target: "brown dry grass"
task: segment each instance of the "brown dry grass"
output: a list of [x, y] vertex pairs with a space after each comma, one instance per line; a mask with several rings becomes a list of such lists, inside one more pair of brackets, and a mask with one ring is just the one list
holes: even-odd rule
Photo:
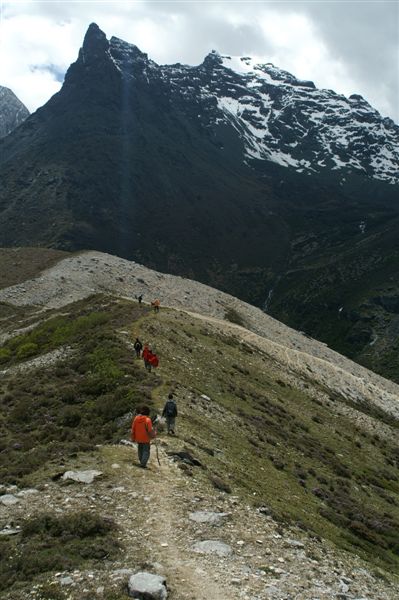
[[67, 257], [69, 253], [59, 250], [43, 248], [0, 248], [0, 289], [5, 288], [20, 283], [36, 276], [42, 271], [52, 266], [62, 259]]

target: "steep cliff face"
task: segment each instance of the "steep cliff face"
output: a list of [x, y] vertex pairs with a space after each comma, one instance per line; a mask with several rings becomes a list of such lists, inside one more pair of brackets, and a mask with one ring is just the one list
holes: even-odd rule
[[[168, 272], [190, 276], [230, 292], [267, 309], [273, 314], [357, 357], [375, 336], [360, 336], [353, 316], [372, 298], [397, 292], [383, 288], [398, 272], [398, 127], [382, 117], [360, 97], [345, 98], [302, 81], [272, 65], [258, 65], [246, 57], [236, 58], [210, 53], [199, 66], [175, 65], [159, 66], [135, 46], [113, 37], [109, 40], [94, 23], [89, 27], [76, 62], [69, 67], [62, 90], [1, 144], [0, 242], [5, 246], [33, 244], [72, 250], [85, 248], [103, 250]], [[379, 340], [384, 338], [384, 318], [380, 319]]]
[[4, 137], [7, 135], [22, 123], [29, 115], [29, 111], [25, 106], [10, 89], [2, 86], [0, 86], [0, 138]]

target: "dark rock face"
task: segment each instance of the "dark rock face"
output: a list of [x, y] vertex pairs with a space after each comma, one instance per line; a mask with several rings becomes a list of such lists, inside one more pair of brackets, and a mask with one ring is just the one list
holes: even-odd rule
[[7, 135], [22, 123], [29, 115], [29, 111], [13, 92], [8, 88], [0, 86], [0, 138], [4, 137]]
[[70, 250], [97, 249], [141, 262], [153, 268], [198, 279], [263, 307], [266, 299], [269, 313], [349, 354], [356, 348], [351, 341], [352, 322], [346, 315], [371, 298], [384, 294], [375, 290], [382, 278], [394, 277], [398, 266], [398, 183], [399, 129], [390, 119], [383, 119], [361, 96], [342, 97], [329, 90], [317, 90], [312, 82], [300, 80], [270, 64], [258, 65], [248, 57], [236, 58], [210, 53], [199, 66], [158, 65], [136, 47], [112, 36], [110, 41], [94, 23], [89, 27], [76, 62], [69, 67], [62, 90], [0, 144], [0, 243], [5, 246], [38, 244]]

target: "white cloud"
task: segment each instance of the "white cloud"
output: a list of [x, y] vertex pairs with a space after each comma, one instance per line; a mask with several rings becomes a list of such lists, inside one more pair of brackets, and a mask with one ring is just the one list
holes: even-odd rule
[[6, 19], [3, 17], [1, 24], [0, 69], [0, 80], [1, 84], [11, 88], [30, 110], [35, 109], [49, 99], [60, 87], [55, 74], [44, 68], [50, 65], [55, 65], [59, 71], [64, 72], [72, 61], [76, 59], [76, 47], [80, 45], [81, 33], [74, 23], [64, 23], [54, 24], [46, 17], [39, 15], [16, 15]]
[[388, 3], [352, 2], [340, 3], [322, 2], [211, 2], [121, 2], [83, 0], [79, 2], [3, 2], [0, 29], [0, 84], [10, 87], [31, 110], [44, 103], [60, 86], [55, 73], [44, 68], [52, 64], [56, 71], [63, 72], [76, 58], [89, 23], [95, 21], [109, 38], [113, 35], [135, 44], [157, 62], [198, 64], [213, 47], [223, 53], [261, 57], [300, 78], [313, 80], [318, 87], [326, 87], [347, 95], [359, 93], [384, 114], [399, 120], [399, 17], [399, 7]]

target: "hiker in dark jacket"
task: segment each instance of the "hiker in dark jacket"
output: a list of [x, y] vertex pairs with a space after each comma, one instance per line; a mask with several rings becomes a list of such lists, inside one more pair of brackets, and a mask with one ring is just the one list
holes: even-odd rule
[[167, 427], [167, 431], [168, 435], [175, 434], [175, 420], [178, 414], [177, 407], [174, 399], [172, 394], [170, 393], [166, 402], [163, 410], [162, 415], [166, 420]]
[[140, 358], [141, 354], [141, 349], [142, 351], [143, 346], [139, 338], [136, 338], [134, 345], [134, 348], [136, 353], [136, 357], [139, 358]]

